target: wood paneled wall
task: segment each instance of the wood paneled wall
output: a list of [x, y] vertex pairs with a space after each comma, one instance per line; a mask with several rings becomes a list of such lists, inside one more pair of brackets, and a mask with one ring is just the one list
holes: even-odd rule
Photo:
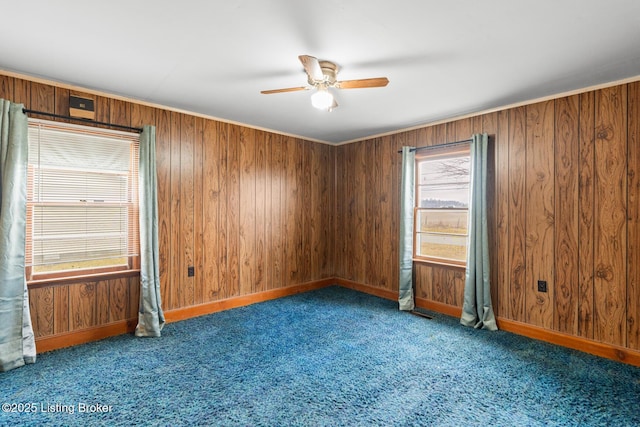
[[[398, 225], [401, 146], [425, 146], [466, 139], [473, 133], [486, 132], [491, 135], [490, 219], [492, 299], [499, 318], [633, 350], [640, 350], [640, 82], [625, 84], [335, 147], [92, 94], [0, 75], [0, 97], [26, 104], [27, 108], [66, 114], [70, 92], [95, 98], [97, 120], [134, 126], [156, 124], [160, 229], [161, 284], [165, 310], [174, 310], [333, 277], [380, 290], [385, 296], [398, 290]], [[32, 316], [38, 337], [65, 334], [136, 317], [139, 279], [133, 277], [30, 289]], [[416, 297], [447, 307], [462, 307], [464, 269], [418, 263], [415, 267]], [[547, 280], [548, 293], [537, 291], [537, 280]], [[187, 266], [195, 266], [195, 277], [187, 277]]]
[[400, 173], [401, 156], [396, 153], [406, 135], [399, 134], [394, 136], [379, 138], [364, 142], [349, 144], [337, 147], [336, 164], [336, 209], [335, 270], [338, 277], [355, 282], [398, 292], [398, 232]]
[[[371, 286], [397, 292], [397, 230], [400, 148], [404, 145], [425, 146], [466, 139], [474, 133], [486, 132], [491, 135], [492, 150], [490, 187], [491, 269], [493, 305], [499, 317], [583, 338], [636, 350], [640, 347], [640, 81], [510, 109], [338, 147], [337, 155], [336, 268], [338, 276]], [[416, 297], [461, 308], [465, 270], [418, 263], [415, 267]], [[547, 280], [548, 292], [537, 292], [537, 280]]]
[[[164, 310], [181, 309], [201, 304], [310, 282], [334, 276], [332, 245], [333, 237], [335, 186], [334, 147], [106, 97], [89, 94], [8, 76], [0, 76], [0, 97], [24, 104], [26, 108], [67, 115], [69, 93], [95, 98], [96, 120], [131, 126], [156, 125], [161, 290]], [[30, 288], [30, 304], [36, 337], [42, 337], [70, 333], [137, 317], [139, 278], [128, 278]], [[195, 276], [187, 277], [188, 266], [195, 266]]]

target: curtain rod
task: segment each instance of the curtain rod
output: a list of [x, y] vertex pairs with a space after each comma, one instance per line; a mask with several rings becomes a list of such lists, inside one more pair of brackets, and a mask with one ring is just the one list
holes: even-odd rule
[[58, 118], [86, 123], [108, 126], [131, 131], [134, 131], [138, 133], [142, 133], [143, 129], [141, 128], [126, 126], [125, 125], [113, 124], [105, 122], [96, 121], [88, 119], [61, 115], [33, 110], [23, 108], [22, 112], [26, 114], [31, 113], [51, 117]]
[[[470, 139], [452, 142], [440, 144], [436, 145], [413, 148], [410, 151], [412, 152], [431, 149], [435, 149], [462, 144], [469, 143], [473, 141], [472, 137]], [[402, 150], [399, 150], [398, 153], [402, 153]]]

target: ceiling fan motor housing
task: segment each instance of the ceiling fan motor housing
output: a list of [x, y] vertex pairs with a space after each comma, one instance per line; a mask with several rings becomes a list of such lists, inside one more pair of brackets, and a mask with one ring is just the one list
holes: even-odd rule
[[338, 68], [336, 64], [332, 62], [328, 61], [318, 61], [323, 74], [324, 79], [323, 82], [317, 82], [310, 81], [309, 83], [313, 85], [317, 83], [324, 83], [328, 86], [333, 86], [337, 80], [337, 76]]

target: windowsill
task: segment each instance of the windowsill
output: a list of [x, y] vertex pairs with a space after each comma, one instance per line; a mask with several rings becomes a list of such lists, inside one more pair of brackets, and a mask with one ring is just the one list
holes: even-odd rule
[[412, 258], [413, 262], [423, 264], [436, 266], [450, 268], [455, 268], [459, 269], [466, 270], [466, 265], [451, 263], [444, 261], [426, 259], [418, 258]]
[[52, 278], [32, 280], [27, 281], [28, 288], [37, 288], [63, 285], [70, 284], [101, 281], [126, 277], [130, 277], [139, 276], [141, 270], [137, 269], [132, 269], [128, 270], [120, 270], [111, 272], [97, 273], [93, 274], [79, 275], [68, 277]]

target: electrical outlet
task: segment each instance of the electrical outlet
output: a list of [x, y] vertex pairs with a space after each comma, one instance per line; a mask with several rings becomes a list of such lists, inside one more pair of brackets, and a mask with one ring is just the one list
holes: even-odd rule
[[547, 282], [543, 280], [538, 280], [537, 284], [538, 288], [538, 292], [547, 292]]
[[195, 273], [194, 271], [194, 267], [193, 266], [189, 266], [188, 269], [188, 277], [193, 277]]

